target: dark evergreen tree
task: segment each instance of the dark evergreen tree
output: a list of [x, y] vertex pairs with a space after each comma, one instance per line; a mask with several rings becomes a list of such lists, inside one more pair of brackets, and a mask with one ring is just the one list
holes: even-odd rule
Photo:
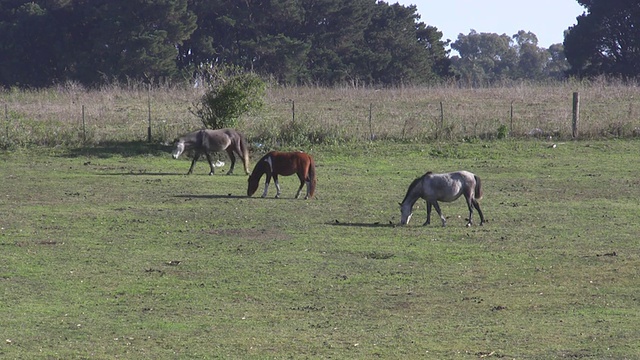
[[196, 16], [187, 9], [186, 0], [161, 0], [152, 2], [141, 0], [95, 0], [79, 3], [74, 10], [83, 24], [75, 29], [84, 33], [75, 48], [78, 61], [74, 64], [78, 80], [84, 83], [96, 83], [104, 81], [131, 79], [156, 79], [177, 76], [176, 60], [178, 56], [177, 46], [190, 36], [196, 26]]
[[569, 74], [581, 77], [605, 74], [620, 76], [628, 78], [640, 76], [640, 3], [636, 0], [578, 0], [578, 2], [586, 8], [587, 12], [577, 18], [577, 24], [569, 29], [565, 36], [564, 45], [565, 54], [570, 65]]
[[55, 13], [35, 2], [29, 1], [5, 1], [0, 4], [0, 85], [9, 86], [33, 86], [38, 87], [50, 85], [61, 77], [66, 66], [59, 59], [64, 52], [64, 39], [60, 31]]
[[87, 85], [132, 79], [152, 80], [194, 73], [207, 74], [223, 65], [238, 66], [289, 84], [308, 83], [330, 85], [346, 82], [373, 84], [425, 83], [449, 74], [449, 59], [440, 31], [421, 22], [415, 6], [407, 7], [374, 0], [242, 0], [35, 0], [5, 0], [0, 3], [0, 86], [43, 86], [66, 81], [77, 81]]
[[178, 55], [176, 47], [195, 30], [195, 16], [187, 10], [186, 0], [160, 0], [151, 2], [143, 0], [48, 0], [33, 1], [4, 1], [0, 6], [0, 84], [7, 86], [44, 86], [63, 81], [78, 81], [88, 85], [116, 79], [155, 79], [177, 75], [176, 59]]

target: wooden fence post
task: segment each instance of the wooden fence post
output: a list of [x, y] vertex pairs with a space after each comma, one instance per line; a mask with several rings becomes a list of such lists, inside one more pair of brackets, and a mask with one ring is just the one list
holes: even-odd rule
[[151, 131], [151, 101], [150, 97], [151, 89], [151, 84], [149, 84], [148, 91], [148, 126], [147, 133], [148, 141], [150, 144], [152, 140]]
[[574, 91], [573, 96], [573, 107], [572, 128], [572, 136], [575, 140], [578, 136], [578, 132], [579, 114], [579, 93]]
[[371, 142], [372, 141], [374, 140], [374, 136], [372, 128], [372, 103], [370, 103], [369, 112], [369, 122], [370, 138], [369, 136]]
[[8, 106], [6, 103], [4, 107], [5, 108], [5, 112], [6, 128], [6, 137], [8, 143], [9, 137], [9, 121], [8, 110]]
[[514, 102], [512, 99], [510, 106], [510, 135], [514, 134], [513, 133], [513, 125], [514, 109], [514, 105], [513, 107]]
[[441, 101], [439, 102], [440, 108], [440, 116], [439, 123], [437, 126], [436, 135], [436, 139], [438, 139], [444, 127], [444, 115], [443, 102]]
[[82, 124], [83, 138], [83, 142], [87, 143], [86, 142], [86, 132], [85, 115], [85, 105], [82, 105]]

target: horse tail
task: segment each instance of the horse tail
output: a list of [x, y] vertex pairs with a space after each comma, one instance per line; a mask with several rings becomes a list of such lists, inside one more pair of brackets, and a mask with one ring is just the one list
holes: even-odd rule
[[480, 178], [478, 176], [474, 175], [474, 178], [476, 182], [474, 193], [474, 197], [477, 201], [478, 200], [482, 199], [483, 196], [481, 182]]
[[243, 134], [239, 134], [239, 147], [242, 153], [241, 155], [243, 159], [244, 169], [245, 167], [245, 172], [247, 175], [250, 174], [249, 165], [250, 158], [249, 153], [249, 148], [248, 143], [244, 135]]
[[313, 159], [310, 155], [309, 158], [309, 162], [310, 160], [308, 172], [309, 184], [309, 198], [313, 198], [315, 191], [317, 180], [316, 174], [315, 171], [315, 164]]

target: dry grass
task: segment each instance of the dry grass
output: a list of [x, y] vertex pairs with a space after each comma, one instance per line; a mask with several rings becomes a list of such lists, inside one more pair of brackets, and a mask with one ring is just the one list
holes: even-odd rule
[[[452, 86], [428, 87], [407, 87], [384, 89], [346, 87], [332, 88], [306, 87], [269, 87], [264, 112], [244, 117], [239, 126], [251, 139], [267, 142], [322, 142], [355, 141], [386, 138], [400, 140], [480, 138], [497, 137], [501, 127], [508, 129], [511, 137], [538, 136], [571, 137], [572, 105], [572, 92], [579, 92], [581, 99], [579, 134], [581, 138], [612, 137], [632, 137], [640, 135], [639, 107], [636, 103], [640, 93], [637, 86], [602, 80], [593, 82], [569, 82], [540, 85], [523, 84], [515, 86], [475, 89]], [[108, 141], [134, 141], [147, 139], [147, 129], [150, 123], [154, 141], [167, 142], [184, 132], [203, 125], [188, 109], [202, 93], [202, 88], [158, 86], [150, 88], [144, 85], [113, 86], [91, 91], [71, 84], [42, 90], [26, 91], [13, 90], [0, 93], [0, 105], [5, 105], [0, 136], [2, 147], [33, 144], [50, 145], [65, 145], [92, 144]]]

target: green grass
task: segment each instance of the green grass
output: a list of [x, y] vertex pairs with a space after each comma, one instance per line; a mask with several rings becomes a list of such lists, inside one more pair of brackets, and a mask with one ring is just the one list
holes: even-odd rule
[[[316, 200], [292, 200], [298, 185], [295, 177], [282, 177], [283, 199], [257, 197], [246, 198], [246, 176], [207, 176], [206, 161], [199, 162], [191, 176], [185, 176], [190, 162], [172, 160], [167, 148], [139, 143], [114, 143], [88, 149], [26, 149], [0, 153], [0, 304], [0, 356], [9, 359], [46, 358], [195, 358], [527, 358], [635, 358], [639, 352], [639, 265], [640, 171], [637, 166], [638, 141], [589, 141], [558, 143], [555, 149], [542, 141], [507, 141], [407, 144], [380, 142], [313, 148], [319, 176]], [[489, 223], [482, 227], [465, 228], [466, 205], [461, 201], [441, 205], [449, 226], [421, 226], [425, 216], [424, 202], [418, 201], [411, 224], [399, 228], [399, 204], [411, 180], [427, 171], [449, 171], [467, 169], [482, 177], [485, 194], [481, 205]]]

